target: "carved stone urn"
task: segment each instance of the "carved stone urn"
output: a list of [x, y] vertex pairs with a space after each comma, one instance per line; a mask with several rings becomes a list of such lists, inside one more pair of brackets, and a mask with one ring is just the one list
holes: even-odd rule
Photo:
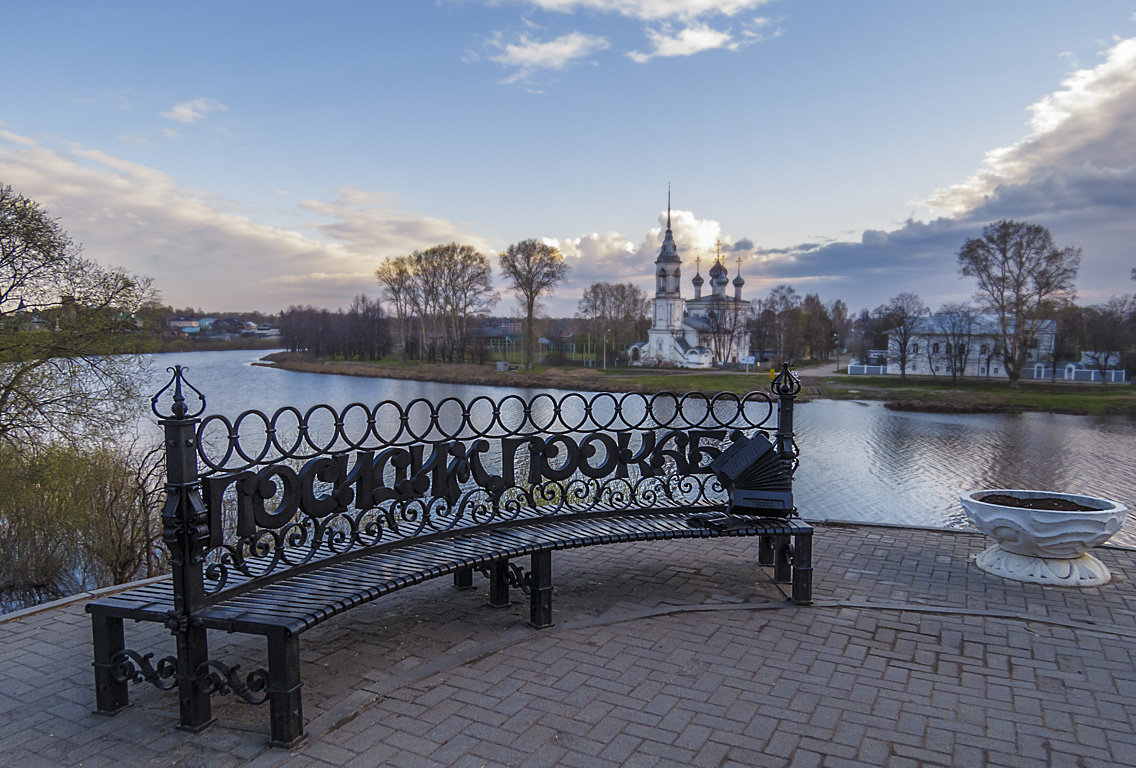
[[971, 523], [998, 543], [976, 556], [975, 564], [983, 571], [1012, 580], [1059, 586], [1087, 587], [1105, 584], [1112, 578], [1107, 567], [1087, 550], [1105, 542], [1120, 529], [1127, 515], [1127, 507], [1114, 501], [1086, 495], [1015, 489], [977, 490], [963, 495], [960, 501]]

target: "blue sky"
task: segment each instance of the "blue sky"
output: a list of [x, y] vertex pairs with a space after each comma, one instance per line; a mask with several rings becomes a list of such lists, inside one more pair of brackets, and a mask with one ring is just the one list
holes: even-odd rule
[[[933, 305], [968, 297], [974, 286], [957, 276], [955, 254], [964, 240], [998, 217], [1027, 219], [1049, 226], [1059, 244], [1084, 248], [1080, 293], [1087, 304], [1130, 290], [1136, 230], [1136, 2], [845, 2], [841, 0], [443, 0], [435, 2], [26, 3], [0, 0], [0, 63], [10, 76], [0, 83], [0, 181], [45, 204], [93, 258], [154, 277], [167, 302], [213, 310], [278, 309], [297, 303], [342, 307], [357, 293], [377, 294], [372, 272], [381, 259], [452, 240], [472, 243], [490, 254], [529, 236], [557, 242], [573, 265], [572, 279], [545, 303], [551, 315], [571, 315], [583, 288], [597, 280], [631, 280], [649, 289], [669, 181], [685, 277], [720, 237], [742, 268], [751, 297], [784, 282], [859, 310], [911, 290]], [[515, 307], [506, 295], [497, 310], [506, 315]]]

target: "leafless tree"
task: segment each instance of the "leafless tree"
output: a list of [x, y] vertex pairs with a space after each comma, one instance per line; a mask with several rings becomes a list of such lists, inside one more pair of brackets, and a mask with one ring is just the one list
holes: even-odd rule
[[767, 306], [773, 313], [772, 335], [778, 358], [785, 360], [790, 359], [797, 351], [801, 323], [800, 312], [801, 300], [795, 289], [785, 283], [773, 288], [767, 300]]
[[977, 326], [977, 319], [973, 306], [967, 303], [944, 304], [933, 318], [932, 326], [944, 345], [941, 354], [954, 381], [964, 374], [973, 351], [973, 341]]
[[535, 239], [529, 239], [511, 245], [499, 255], [500, 265], [525, 314], [525, 367], [532, 368], [535, 356], [536, 329], [534, 321], [541, 296], [552, 292], [553, 288], [567, 277], [569, 269], [559, 249]]
[[1016, 386], [1025, 366], [1030, 348], [1034, 347], [1045, 316], [1073, 299], [1080, 260], [1080, 248], [1057, 249], [1048, 230], [1042, 226], [1010, 220], [1001, 220], [985, 227], [980, 238], [967, 239], [958, 254], [961, 275], [977, 279], [979, 291], [976, 296], [985, 310], [993, 314], [998, 327], [999, 343], [1006, 372], [1012, 386]]
[[412, 330], [411, 323], [412, 319], [410, 294], [414, 280], [409, 258], [404, 256], [384, 259], [376, 271], [376, 278], [384, 290], [384, 295], [394, 308], [399, 330], [399, 346], [402, 352], [404, 361], [409, 359], [409, 343]]
[[644, 291], [631, 283], [596, 282], [587, 288], [578, 303], [576, 316], [585, 320], [593, 338], [601, 338], [604, 331], [611, 330], [617, 343], [629, 343], [639, 339], [639, 330], [650, 309], [650, 301]]
[[1090, 348], [1084, 355], [1092, 364], [1095, 370], [1100, 373], [1102, 382], [1107, 384], [1106, 372], [1109, 368], [1118, 366], [1123, 353], [1132, 344], [1133, 334], [1132, 320], [1136, 315], [1136, 297], [1131, 296], [1113, 297], [1106, 303], [1089, 308], [1086, 312], [1086, 342]]
[[901, 379], [905, 381], [908, 368], [916, 357], [920, 354], [919, 347], [918, 330], [921, 322], [928, 313], [927, 307], [919, 296], [913, 293], [900, 293], [885, 305], [885, 315], [889, 333], [889, 358], [893, 357], [899, 362]]

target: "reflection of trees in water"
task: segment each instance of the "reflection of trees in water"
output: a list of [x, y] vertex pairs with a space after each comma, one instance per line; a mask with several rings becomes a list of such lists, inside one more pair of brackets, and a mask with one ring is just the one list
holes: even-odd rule
[[1027, 487], [1091, 493], [1117, 499], [1132, 506], [1136, 500], [1136, 477], [1130, 469], [1136, 462], [1136, 423], [1124, 420], [1092, 420], [1081, 417], [1043, 414], [1001, 415], [935, 415], [892, 412], [876, 404], [821, 401], [805, 404], [798, 412], [798, 441], [802, 447], [802, 465], [794, 484], [798, 508], [807, 517], [936, 526], [962, 526], [966, 522], [957, 498], [963, 491], [986, 487]]

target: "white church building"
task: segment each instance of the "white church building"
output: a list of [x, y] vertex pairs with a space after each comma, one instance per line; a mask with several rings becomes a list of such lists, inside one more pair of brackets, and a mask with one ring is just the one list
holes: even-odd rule
[[633, 365], [692, 368], [710, 368], [716, 365], [736, 364], [749, 355], [750, 335], [748, 328], [750, 302], [741, 298], [744, 281], [740, 274], [740, 257], [738, 261], [738, 274], [733, 280], [734, 296], [727, 295], [727, 287], [731, 282], [722, 263], [720, 241], [714, 264], [709, 271], [710, 293], [703, 297], [702, 292], [705, 282], [698, 268], [693, 279], [694, 297], [688, 301], [682, 298], [680, 282], [681, 262], [671, 228], [670, 206], [668, 201], [667, 226], [659, 255], [655, 262], [656, 293], [652, 303], [652, 323], [647, 340], [628, 347], [629, 359]]

